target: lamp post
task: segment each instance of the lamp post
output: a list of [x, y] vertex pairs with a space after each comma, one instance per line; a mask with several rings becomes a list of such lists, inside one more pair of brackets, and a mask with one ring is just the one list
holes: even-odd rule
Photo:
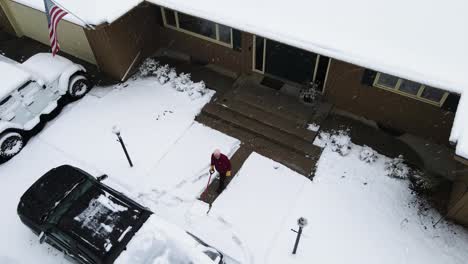
[[112, 131], [118, 138], [118, 140], [120, 143], [125, 154], [127, 159], [130, 166], [131, 167], [133, 167], [133, 164], [126, 148], [123, 140], [121, 136], [121, 132], [118, 126], [113, 126]]
[[292, 254], [296, 254], [297, 248], [302, 234], [302, 230], [307, 224], [307, 219], [303, 218], [305, 217], [300, 217], [297, 221], [298, 227], [299, 225], [299, 229], [300, 230], [296, 231], [292, 229], [291, 229], [292, 231], [297, 233], [297, 235], [294, 246]]

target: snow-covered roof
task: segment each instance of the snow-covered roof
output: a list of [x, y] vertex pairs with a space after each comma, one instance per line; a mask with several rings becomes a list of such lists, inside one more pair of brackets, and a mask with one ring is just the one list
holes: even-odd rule
[[0, 72], [2, 77], [0, 83], [0, 100], [7, 96], [14, 90], [28, 81], [31, 77], [29, 73], [25, 71], [13, 64], [2, 61], [0, 61]]
[[292, 0], [288, 1], [268, 0], [236, 0], [200, 0], [196, 1], [176, 0], [146, 0], [156, 4], [220, 23], [245, 31], [334, 58], [440, 88], [459, 93], [468, 88], [468, 79], [466, 75], [468, 68], [468, 34], [464, 34], [468, 20], [466, 13], [468, 2], [461, 0], [446, 1], [432, 0], [415, 0], [411, 1], [401, 0]]
[[[66, 20], [84, 27], [86, 23], [92, 25], [98, 25], [106, 23], [110, 24], [144, 1], [142, 0], [81, 0], [77, 1], [73, 0], [54, 0], [54, 2], [58, 4], [75, 15], [68, 14], [63, 18]], [[41, 11], [45, 13], [44, 0], [10, 0], [22, 4]]]

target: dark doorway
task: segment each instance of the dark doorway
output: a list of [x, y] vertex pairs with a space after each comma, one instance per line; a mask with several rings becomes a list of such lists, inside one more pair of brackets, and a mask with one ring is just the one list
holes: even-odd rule
[[[258, 36], [254, 36], [253, 70], [274, 78], [280, 79], [282, 81], [291, 81], [309, 87], [313, 87], [323, 93], [326, 85], [327, 77], [331, 60], [329, 57], [323, 56], [265, 38]], [[312, 83], [317, 84], [312, 86]]]
[[313, 79], [317, 56], [316, 54], [309, 52], [284, 44], [275, 41], [269, 40], [266, 43], [265, 66], [265, 73], [273, 75], [287, 80], [306, 85], [308, 85]]

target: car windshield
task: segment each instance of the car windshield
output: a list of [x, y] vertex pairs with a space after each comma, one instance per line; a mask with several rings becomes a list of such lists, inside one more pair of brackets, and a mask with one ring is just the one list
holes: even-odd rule
[[83, 180], [75, 184], [60, 200], [56, 202], [54, 207], [52, 207], [48, 213], [44, 217], [44, 221], [47, 221], [48, 223], [57, 224], [60, 219], [70, 208], [76, 200], [77, 200], [93, 186], [93, 182], [88, 180], [84, 179]]

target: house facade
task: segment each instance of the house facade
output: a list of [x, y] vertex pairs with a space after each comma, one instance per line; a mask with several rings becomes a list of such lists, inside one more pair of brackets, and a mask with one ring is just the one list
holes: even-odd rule
[[332, 103], [335, 107], [376, 122], [379, 127], [397, 133], [405, 132], [421, 136], [441, 144], [447, 144], [459, 98], [459, 95], [439, 89], [371, 70], [294, 47], [206, 20], [161, 7], [151, 6], [156, 17], [157, 25], [152, 26], [156, 37], [155, 49], [170, 49], [189, 55], [191, 59], [197, 62], [217, 64], [239, 74], [247, 74], [267, 76], [302, 87], [314, 82], [318, 84], [317, 88], [323, 95], [325, 101]]
[[[194, 62], [205, 64], [214, 64], [238, 74], [258, 75], [276, 79], [300, 88], [315, 82], [318, 91], [323, 94], [324, 100], [332, 104], [337, 108], [372, 121], [380, 127], [397, 134], [406, 132], [429, 139], [440, 144], [447, 144], [459, 98], [459, 95], [436, 88], [367, 69], [339, 60], [287, 45], [283, 43], [180, 12], [144, 2], [110, 24], [97, 25], [95, 29], [87, 29], [67, 21], [62, 21], [59, 27], [59, 39], [63, 51], [97, 65], [100, 69], [116, 79], [125, 80], [143, 59], [161, 50], [170, 50], [184, 54]], [[44, 43], [48, 44], [47, 31], [44, 13], [13, 1], [2, 1], [2, 7], [18, 36], [25, 35]]]

